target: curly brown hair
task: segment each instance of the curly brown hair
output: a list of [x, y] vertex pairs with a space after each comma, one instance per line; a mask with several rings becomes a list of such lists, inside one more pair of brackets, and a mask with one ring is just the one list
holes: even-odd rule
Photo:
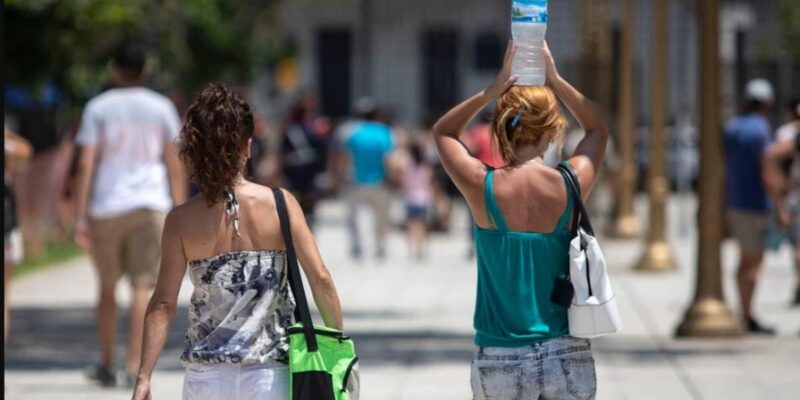
[[209, 205], [217, 203], [224, 197], [224, 189], [233, 185], [238, 174], [243, 168], [246, 162], [245, 153], [246, 147], [254, 132], [254, 119], [249, 105], [240, 96], [223, 84], [212, 83], [202, 90], [188, 110], [180, 138], [181, 145], [180, 156], [187, 168], [192, 181], [204, 195]]

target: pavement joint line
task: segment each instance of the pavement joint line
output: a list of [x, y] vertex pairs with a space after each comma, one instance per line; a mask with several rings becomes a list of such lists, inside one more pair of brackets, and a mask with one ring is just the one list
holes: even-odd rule
[[625, 280], [620, 280], [622, 286], [625, 286], [625, 290], [633, 301], [633, 307], [647, 329], [648, 335], [653, 341], [658, 349], [671, 367], [679, 379], [684, 385], [687, 391], [691, 395], [693, 400], [703, 400], [703, 397], [698, 387], [688, 374], [674, 354], [670, 352], [668, 346], [663, 337], [657, 334], [657, 327], [650, 314], [644, 305], [645, 304], [636, 287], [627, 283]]

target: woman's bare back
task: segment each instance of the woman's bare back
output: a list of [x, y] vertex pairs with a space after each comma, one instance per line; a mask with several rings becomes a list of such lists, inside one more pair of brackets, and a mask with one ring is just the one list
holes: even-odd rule
[[223, 253], [245, 250], [275, 250], [284, 248], [273, 194], [270, 188], [249, 182], [245, 182], [233, 188], [239, 205], [239, 230], [242, 236], [238, 238], [233, 223], [233, 217], [227, 214], [225, 208], [225, 200], [209, 207], [204, 196], [200, 195], [194, 197], [175, 211], [181, 228], [180, 235], [184, 252], [187, 260], [203, 259]]
[[[568, 197], [567, 191], [563, 179], [558, 171], [537, 162], [533, 162], [517, 167], [494, 170], [493, 188], [496, 201], [511, 231], [549, 233], [554, 231], [560, 218], [566, 210]], [[482, 195], [479, 203], [473, 200], [471, 207], [480, 227], [489, 227], [485, 202]]]

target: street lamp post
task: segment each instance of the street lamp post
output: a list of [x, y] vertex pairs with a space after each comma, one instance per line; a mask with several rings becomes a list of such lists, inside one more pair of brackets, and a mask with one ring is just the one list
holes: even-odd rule
[[663, 271], [675, 269], [675, 264], [669, 244], [666, 237], [666, 202], [669, 191], [669, 184], [666, 174], [666, 149], [665, 130], [667, 87], [668, 15], [668, 0], [656, 0], [654, 4], [652, 41], [653, 55], [651, 65], [652, 94], [651, 96], [650, 157], [648, 169], [649, 225], [645, 251], [637, 266], [637, 270], [650, 271]]
[[621, 183], [618, 195], [618, 209], [613, 231], [615, 236], [625, 238], [632, 238], [637, 236], [639, 232], [639, 221], [635, 213], [634, 204], [637, 182], [637, 176], [635, 156], [634, 83], [635, 76], [633, 66], [633, 43], [635, 10], [635, 0], [622, 0], [622, 21], [619, 68], [619, 81], [620, 87], [618, 104], [619, 112], [619, 131], [618, 142], [622, 164], [621, 169]]
[[722, 202], [723, 185], [719, 106], [719, 49], [718, 45], [719, 25], [719, 7], [718, 0], [704, 0], [698, 2], [698, 9], [700, 33], [700, 86], [699, 90], [700, 118], [700, 139], [701, 155], [699, 183], [699, 212], [698, 216], [699, 240], [697, 277], [694, 298], [676, 332], [677, 336], [718, 337], [734, 337], [742, 334], [742, 326], [737, 321], [724, 299], [721, 282], [721, 270], [722, 210], [720, 206]]

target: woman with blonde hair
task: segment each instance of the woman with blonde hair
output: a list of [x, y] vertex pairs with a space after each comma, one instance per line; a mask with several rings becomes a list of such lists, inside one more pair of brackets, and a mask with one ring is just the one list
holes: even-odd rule
[[[586, 198], [597, 178], [608, 139], [608, 129], [597, 106], [586, 98], [559, 75], [546, 43], [542, 52], [546, 65], [547, 86], [513, 86], [518, 78], [510, 73], [514, 50], [513, 43], [509, 43], [501, 73], [490, 87], [456, 106], [442, 117], [434, 127], [434, 136], [444, 167], [467, 201], [475, 221], [475, 241], [478, 269], [478, 285], [474, 320], [476, 352], [472, 365], [472, 388], [475, 399], [594, 399], [596, 390], [596, 374], [589, 340], [570, 337], [566, 309], [550, 300], [558, 280], [564, 280], [568, 270], [568, 248], [571, 238], [569, 226], [574, 207], [570, 191], [560, 173], [544, 164], [543, 157], [549, 146], [561, 143], [567, 123], [560, 109], [559, 100], [571, 111], [586, 133], [574, 153], [566, 163], [578, 176], [582, 198]], [[477, 113], [497, 98], [490, 129], [508, 166], [494, 170], [473, 157], [459, 140], [459, 135]]]

